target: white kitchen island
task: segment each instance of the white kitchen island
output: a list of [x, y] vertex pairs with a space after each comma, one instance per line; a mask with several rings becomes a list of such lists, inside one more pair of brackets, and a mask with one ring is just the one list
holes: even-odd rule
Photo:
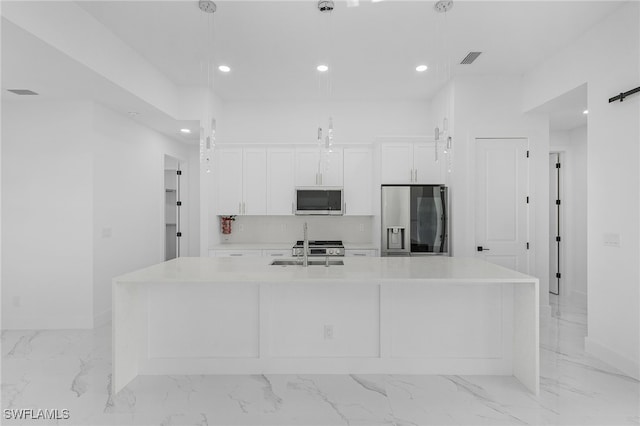
[[113, 386], [117, 393], [139, 374], [384, 374], [513, 375], [534, 394], [539, 393], [539, 370], [538, 279], [476, 259], [435, 256], [430, 257], [372, 258], [344, 258], [344, 266], [271, 266], [270, 258], [179, 258], [114, 278], [113, 285]]

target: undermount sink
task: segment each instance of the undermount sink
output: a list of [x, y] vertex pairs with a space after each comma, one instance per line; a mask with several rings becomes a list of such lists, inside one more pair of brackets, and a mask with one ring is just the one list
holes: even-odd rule
[[[304, 266], [301, 260], [278, 259], [273, 261], [270, 265], [273, 266]], [[308, 266], [325, 266], [326, 264], [325, 260], [313, 259], [312, 261], [311, 258], [308, 262]], [[329, 259], [329, 266], [343, 266], [344, 264], [343, 260]]]

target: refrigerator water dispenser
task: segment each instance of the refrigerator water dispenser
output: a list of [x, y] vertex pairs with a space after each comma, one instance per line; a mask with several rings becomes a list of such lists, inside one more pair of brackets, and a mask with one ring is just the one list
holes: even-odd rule
[[387, 245], [386, 249], [397, 250], [405, 250], [405, 233], [406, 229], [403, 227], [387, 227]]

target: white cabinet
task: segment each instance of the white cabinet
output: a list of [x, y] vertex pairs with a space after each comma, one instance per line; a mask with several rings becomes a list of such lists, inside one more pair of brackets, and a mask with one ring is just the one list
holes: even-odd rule
[[266, 148], [218, 148], [217, 153], [217, 165], [218, 198], [217, 215], [266, 215]]
[[417, 142], [413, 143], [385, 143], [381, 144], [381, 184], [445, 184], [445, 169], [444, 142], [438, 142], [438, 161], [436, 161], [436, 146], [435, 142]]
[[314, 186], [318, 185], [327, 186], [343, 186], [343, 152], [342, 148], [333, 148], [331, 152], [326, 152], [316, 147], [296, 148], [295, 161], [295, 186]]
[[241, 148], [221, 148], [216, 150], [217, 162], [217, 172], [218, 194], [217, 215], [236, 215], [242, 213], [242, 181], [243, 160]]
[[267, 203], [266, 190], [266, 178], [267, 172], [266, 149], [262, 148], [245, 148], [243, 151], [243, 197], [242, 214], [247, 215], [265, 215]]
[[372, 183], [373, 178], [372, 173], [373, 169], [372, 164], [373, 158], [372, 149], [368, 147], [362, 148], [345, 148], [343, 156], [344, 170], [344, 215], [373, 215], [373, 207], [372, 194], [373, 190]]
[[294, 210], [295, 166], [295, 152], [293, 148], [269, 148], [267, 151], [267, 192], [266, 196], [267, 202], [267, 215], [292, 215]]
[[292, 250], [290, 249], [286, 250], [278, 249], [263, 249], [262, 252], [262, 256], [267, 257], [291, 257], [292, 255]]
[[228, 249], [219, 250], [218, 249], [210, 251], [210, 256], [213, 255], [213, 257], [258, 257], [262, 256], [262, 250], [256, 249], [247, 249], [243, 250], [237, 249]]
[[377, 257], [377, 250], [375, 249], [345, 249], [345, 256], [348, 257]]

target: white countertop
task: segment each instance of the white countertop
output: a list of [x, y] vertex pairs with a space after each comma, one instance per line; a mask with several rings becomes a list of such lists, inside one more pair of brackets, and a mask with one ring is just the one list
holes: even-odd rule
[[[296, 241], [288, 243], [221, 243], [210, 247], [210, 250], [270, 250], [268, 249], [277, 250], [291, 250]], [[344, 242], [345, 249], [358, 249], [362, 250], [366, 249], [370, 250], [379, 248], [373, 243], [358, 243]]]
[[181, 257], [117, 277], [113, 280], [121, 283], [170, 282], [203, 282], [220, 283], [243, 282], [299, 282], [342, 281], [378, 283], [383, 282], [426, 281], [440, 281], [484, 283], [488, 282], [531, 283], [538, 279], [479, 259], [439, 256], [431, 257], [343, 257], [344, 265], [327, 267], [321, 266], [270, 266], [273, 259], [264, 257], [244, 258]]

